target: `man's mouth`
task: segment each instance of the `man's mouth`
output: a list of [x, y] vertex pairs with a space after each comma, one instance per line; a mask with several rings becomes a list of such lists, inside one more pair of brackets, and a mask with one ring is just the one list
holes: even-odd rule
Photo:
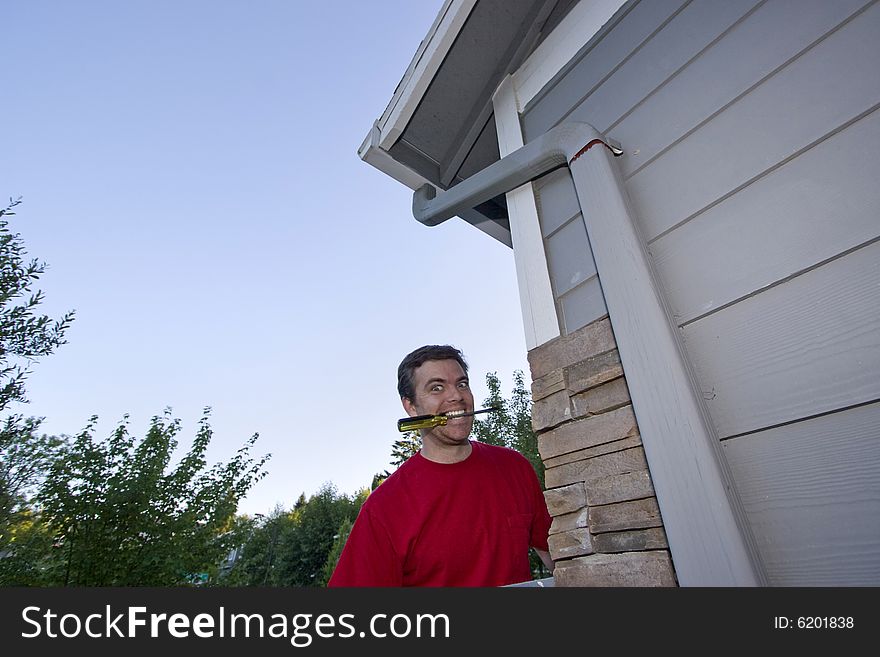
[[470, 413], [465, 409], [457, 409], [455, 410], [448, 411], [443, 414], [448, 418], [452, 418], [464, 416]]

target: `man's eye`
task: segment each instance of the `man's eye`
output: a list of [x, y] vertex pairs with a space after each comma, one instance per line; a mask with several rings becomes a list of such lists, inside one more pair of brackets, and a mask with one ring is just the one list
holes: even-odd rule
[[431, 391], [434, 392], [439, 392], [442, 390], [442, 386], [438, 384], [431, 387]]

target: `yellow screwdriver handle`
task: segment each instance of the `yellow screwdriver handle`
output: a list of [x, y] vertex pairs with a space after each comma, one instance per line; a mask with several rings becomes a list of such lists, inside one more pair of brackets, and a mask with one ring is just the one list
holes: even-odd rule
[[444, 415], [421, 415], [398, 420], [397, 425], [400, 432], [431, 428], [447, 424], [448, 418]]

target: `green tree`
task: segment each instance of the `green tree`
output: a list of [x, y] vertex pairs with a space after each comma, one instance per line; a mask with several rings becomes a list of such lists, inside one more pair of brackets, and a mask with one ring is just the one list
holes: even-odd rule
[[0, 411], [4, 410], [11, 401], [26, 402], [25, 381], [30, 371], [31, 364], [41, 357], [51, 354], [59, 346], [65, 343], [64, 334], [73, 320], [74, 312], [69, 312], [57, 320], [36, 313], [37, 307], [45, 300], [42, 291], [32, 291], [33, 285], [45, 271], [47, 265], [36, 260], [27, 260], [23, 242], [19, 234], [10, 232], [6, 217], [15, 215], [13, 209], [21, 203], [21, 199], [15, 200], [10, 199], [8, 206], [0, 210]]
[[[25, 383], [33, 364], [66, 342], [64, 336], [74, 317], [72, 310], [56, 320], [36, 312], [44, 297], [42, 291], [32, 289], [47, 268], [46, 264], [34, 259], [28, 259], [21, 236], [10, 231], [8, 218], [16, 214], [14, 210], [22, 201], [10, 199], [9, 204], [0, 210], [0, 414], [13, 402], [26, 402]], [[33, 535], [34, 516], [29, 507], [29, 497], [38, 485], [51, 457], [62, 443], [59, 439], [38, 434], [41, 419], [14, 414], [0, 421], [0, 556], [24, 550], [22, 537]]]
[[284, 559], [279, 559], [276, 571], [276, 584], [283, 586], [320, 586], [323, 569], [334, 542], [334, 538], [344, 518], [354, 520], [362, 502], [357, 496], [340, 495], [333, 484], [326, 484], [303, 505], [293, 511], [293, 524], [281, 536], [278, 546]]
[[343, 549], [351, 532], [353, 525], [353, 520], [346, 516], [342, 521], [339, 528], [334, 536], [334, 540], [321, 573], [321, 577], [319, 583], [322, 586], [326, 586], [330, 579], [337, 565]]
[[401, 437], [392, 444], [392, 457], [391, 464], [396, 469], [402, 465], [407, 460], [421, 449], [421, 439], [419, 431], [409, 431], [404, 433]]
[[257, 514], [251, 521], [250, 530], [239, 544], [239, 555], [231, 570], [221, 578], [220, 584], [228, 586], [259, 586], [274, 585], [273, 573], [278, 555], [278, 541], [282, 531], [293, 523], [293, 515], [278, 504], [269, 515]]
[[543, 489], [544, 485], [544, 466], [538, 450], [538, 441], [532, 425], [532, 408], [531, 393], [525, 384], [524, 373], [520, 370], [516, 370], [513, 375], [514, 384], [510, 398], [507, 404], [507, 409], [510, 419], [510, 430], [512, 434], [511, 447], [523, 454], [530, 462], [535, 470]]
[[351, 526], [367, 494], [366, 488], [353, 495], [339, 494], [333, 484], [328, 483], [308, 499], [302, 494], [289, 512], [277, 507], [271, 516], [258, 525], [242, 548], [241, 556], [223, 583], [238, 586], [294, 586], [313, 587], [326, 585], [339, 554], [332, 557], [332, 567], [327, 565], [331, 562], [331, 554], [338, 546], [340, 532]]
[[[402, 436], [392, 443], [391, 458], [391, 464], [395, 470], [398, 468], [407, 460], [421, 449], [421, 439], [419, 431], [406, 431]], [[391, 470], [385, 470], [384, 472], [375, 474], [371, 483], [370, 490], [375, 490], [375, 488], [391, 475]]]
[[41, 520], [40, 515], [26, 506], [17, 513], [15, 521], [7, 527], [9, 541], [6, 549], [0, 552], [0, 586], [48, 586], [54, 583], [49, 556], [53, 549], [53, 537], [49, 529]]
[[33, 513], [29, 505], [29, 499], [52, 460], [63, 447], [63, 441], [59, 438], [38, 434], [39, 419], [14, 415], [7, 418], [0, 427], [0, 552], [13, 549], [18, 525], [22, 522], [33, 523]]
[[255, 433], [229, 462], [207, 466], [205, 454], [213, 434], [208, 422], [210, 410], [205, 408], [194, 443], [173, 469], [168, 470], [181, 424], [166, 411], [164, 417], [154, 417], [144, 438], [138, 441], [128, 433], [127, 418], [106, 441], [93, 438], [95, 417], [51, 466], [36, 498], [41, 508], [40, 519], [53, 537], [53, 548], [42, 558], [43, 582], [51, 585], [100, 586], [163, 586], [188, 584], [197, 573], [215, 574], [223, 558], [240, 539], [234, 519], [238, 502], [265, 473], [263, 467], [269, 455], [256, 460], [248, 454], [259, 436]]
[[533, 466], [543, 487], [544, 483], [544, 467], [537, 448], [537, 438], [532, 428], [531, 413], [531, 395], [525, 384], [523, 372], [517, 369], [513, 374], [514, 384], [510, 398], [506, 399], [502, 396], [500, 379], [494, 371], [486, 374], [486, 381], [489, 394], [483, 402], [484, 407], [494, 407], [500, 409], [481, 418], [475, 418], [473, 435], [476, 439], [489, 444], [504, 446], [517, 450], [527, 458]]
[[490, 394], [483, 400], [483, 408], [496, 408], [496, 411], [481, 418], [475, 417], [472, 435], [481, 442], [498, 446], [511, 447], [513, 438], [510, 428], [511, 422], [507, 401], [502, 397], [500, 379], [494, 371], [486, 374], [486, 384]]

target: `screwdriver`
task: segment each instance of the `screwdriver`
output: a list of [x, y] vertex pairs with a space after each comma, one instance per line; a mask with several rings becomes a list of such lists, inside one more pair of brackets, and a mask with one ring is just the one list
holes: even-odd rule
[[[445, 426], [450, 418], [445, 414], [432, 415], [432, 414], [416, 416], [399, 419], [397, 423], [398, 430], [401, 432], [431, 428], [438, 426]], [[497, 411], [501, 409], [497, 407], [491, 407], [466, 413], [453, 415], [452, 417], [465, 417], [488, 412]]]

